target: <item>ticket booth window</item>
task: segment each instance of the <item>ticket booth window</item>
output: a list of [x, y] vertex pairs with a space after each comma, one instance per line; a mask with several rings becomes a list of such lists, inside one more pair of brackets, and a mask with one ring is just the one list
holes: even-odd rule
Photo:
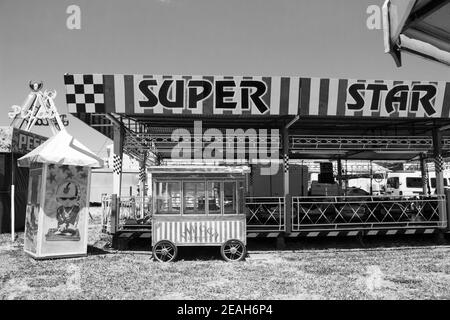
[[181, 207], [181, 188], [179, 182], [157, 182], [156, 185], [156, 208], [157, 206], [156, 214], [179, 214]]
[[209, 214], [213, 215], [216, 214], [221, 214], [222, 201], [221, 200], [221, 183], [219, 182], [208, 182], [208, 204]]
[[236, 182], [224, 182], [224, 213], [227, 214], [235, 214], [237, 213], [236, 209], [237, 199], [237, 193]]
[[205, 207], [205, 182], [183, 182], [184, 206], [184, 214], [206, 214]]

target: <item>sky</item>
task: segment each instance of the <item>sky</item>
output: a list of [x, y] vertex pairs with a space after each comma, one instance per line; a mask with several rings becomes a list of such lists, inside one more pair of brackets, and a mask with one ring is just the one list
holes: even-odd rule
[[[391, 56], [384, 53], [382, 30], [371, 30], [367, 27], [368, 7], [372, 5], [382, 6], [383, 0], [137, 0], [0, 0], [0, 126], [11, 125], [7, 114], [13, 105], [21, 105], [29, 92], [28, 83], [31, 79], [44, 81], [44, 88], [57, 90], [56, 105], [60, 114], [67, 114], [63, 77], [64, 73], [75, 73], [193, 75], [248, 75], [407, 80], [439, 80], [450, 81], [450, 67], [403, 53], [403, 66], [397, 69]], [[69, 114], [68, 131], [90, 149], [103, 156], [110, 140]], [[67, 29], [66, 22], [70, 15], [66, 11], [70, 5], [78, 5], [81, 11], [81, 29]], [[32, 131], [48, 136], [52, 135], [49, 127], [38, 127]]]

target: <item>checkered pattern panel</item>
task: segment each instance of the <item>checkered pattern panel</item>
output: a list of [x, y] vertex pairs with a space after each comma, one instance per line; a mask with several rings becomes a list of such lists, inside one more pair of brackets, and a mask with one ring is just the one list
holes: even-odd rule
[[440, 154], [436, 156], [434, 160], [435, 166], [435, 171], [438, 172], [442, 172], [444, 169], [444, 163], [442, 155], [440, 155]]
[[141, 182], [145, 182], [146, 180], [146, 172], [145, 167], [140, 167], [139, 178]]
[[122, 161], [121, 157], [115, 154], [113, 156], [113, 172], [116, 174], [120, 174], [122, 171]]
[[286, 174], [289, 170], [289, 156], [288, 154], [284, 154], [284, 171]]
[[254, 170], [256, 170], [256, 167], [255, 166], [251, 166], [251, 169], [249, 175], [249, 185], [253, 185], [254, 181]]
[[104, 82], [102, 74], [97, 74], [83, 75], [78, 74], [74, 75], [64, 75], [64, 81], [66, 88], [66, 100], [68, 107], [69, 113], [84, 112], [90, 113], [99, 112], [105, 112], [104, 93]]

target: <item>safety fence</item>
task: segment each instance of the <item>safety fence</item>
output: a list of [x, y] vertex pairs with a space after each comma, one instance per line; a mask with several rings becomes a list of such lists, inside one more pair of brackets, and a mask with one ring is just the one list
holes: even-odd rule
[[285, 197], [247, 197], [245, 204], [248, 210], [247, 213], [247, 231], [254, 231], [269, 232], [278, 231], [286, 231], [286, 227]]
[[438, 227], [446, 225], [446, 221], [440, 221], [439, 210], [445, 210], [446, 203], [444, 195], [437, 195], [433, 196], [397, 197], [375, 196], [310, 197], [292, 197], [292, 231], [311, 230], [323, 230], [349, 228], [355, 229], [370, 228], [381, 228]]
[[[251, 197], [246, 199], [245, 205], [247, 209], [247, 230], [267, 232], [280, 231], [285, 231], [285, 201], [284, 197]], [[151, 217], [151, 197], [125, 196], [121, 196], [119, 201], [117, 197], [117, 204], [118, 218], [116, 218], [116, 224], [117, 230], [123, 229], [142, 228], [150, 228], [151, 224], [150, 215]], [[103, 229], [108, 232], [111, 232], [110, 228], [111, 224], [111, 215], [113, 206], [111, 195], [104, 194], [102, 197], [102, 217]]]
[[[444, 195], [401, 197], [372, 196], [306, 197], [292, 197], [292, 204], [287, 207], [285, 197], [247, 197], [245, 202], [247, 218], [247, 232], [277, 232], [290, 231], [295, 232], [307, 230], [329, 230], [401, 228], [431, 228], [445, 227], [447, 223], [446, 219], [440, 219], [439, 210], [446, 211], [446, 203]], [[123, 196], [116, 200], [116, 211], [118, 215], [113, 223], [115, 230], [134, 229], [147, 229], [151, 228], [152, 201], [150, 196], [144, 197]], [[102, 210], [103, 231], [114, 232], [111, 228], [111, 216], [113, 205], [111, 195], [103, 195], [102, 200]], [[287, 212], [290, 208], [291, 228], [287, 231]]]

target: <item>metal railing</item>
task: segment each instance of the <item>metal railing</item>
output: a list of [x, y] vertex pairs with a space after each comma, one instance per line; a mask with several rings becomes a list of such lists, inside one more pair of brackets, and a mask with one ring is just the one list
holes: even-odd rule
[[353, 149], [376, 150], [418, 150], [427, 151], [432, 149], [433, 141], [430, 136], [350, 136], [318, 135], [290, 135], [289, 138], [290, 150], [292, 151], [317, 149], [318, 150], [338, 150]]
[[264, 232], [279, 231], [286, 231], [286, 223], [285, 225], [286, 218], [285, 197], [247, 197], [245, 204], [248, 210], [247, 213], [247, 231], [260, 231]]
[[[292, 209], [292, 232], [308, 230], [322, 230], [402, 228], [416, 228], [445, 227], [448, 222], [440, 218], [439, 211], [446, 209], [445, 195], [436, 195], [432, 196], [399, 197], [373, 196], [305, 197], [292, 197], [292, 205], [287, 209], [285, 197], [247, 197], [245, 204], [247, 211], [247, 232], [279, 232], [286, 231], [286, 210]], [[132, 197], [126, 196], [117, 201], [119, 215], [116, 219], [116, 230], [150, 228], [151, 197]], [[110, 230], [112, 206], [111, 195], [103, 195], [102, 200], [102, 216], [103, 230], [107, 232], [114, 232], [115, 230]]]
[[[270, 232], [281, 231], [286, 231], [286, 214], [285, 201], [284, 197], [248, 197], [245, 204], [247, 210], [247, 230], [252, 231]], [[122, 196], [117, 202], [120, 203], [118, 210], [120, 216], [116, 218], [117, 224], [117, 230], [125, 229], [146, 228], [150, 228], [151, 197], [138, 197]], [[112, 201], [111, 195], [104, 194], [102, 197], [102, 217], [103, 231], [110, 233], [115, 231], [111, 229], [111, 223]]]
[[[118, 208], [119, 216], [116, 218], [118, 230], [125, 228], [150, 228], [151, 226], [150, 220], [151, 206], [151, 197], [149, 196], [144, 197], [134, 196], [121, 196], [118, 200]], [[112, 199], [111, 195], [106, 195], [102, 195], [102, 218], [103, 230], [107, 232], [114, 232], [114, 230], [110, 230], [111, 223], [112, 203]]]
[[408, 228], [445, 227], [446, 221], [440, 221], [439, 210], [445, 210], [446, 203], [444, 195], [429, 196], [401, 197], [394, 198], [383, 196], [351, 196], [329, 197], [292, 197], [292, 231], [309, 230], [320, 230], [339, 229], [382, 228], [388, 227], [403, 228]]

